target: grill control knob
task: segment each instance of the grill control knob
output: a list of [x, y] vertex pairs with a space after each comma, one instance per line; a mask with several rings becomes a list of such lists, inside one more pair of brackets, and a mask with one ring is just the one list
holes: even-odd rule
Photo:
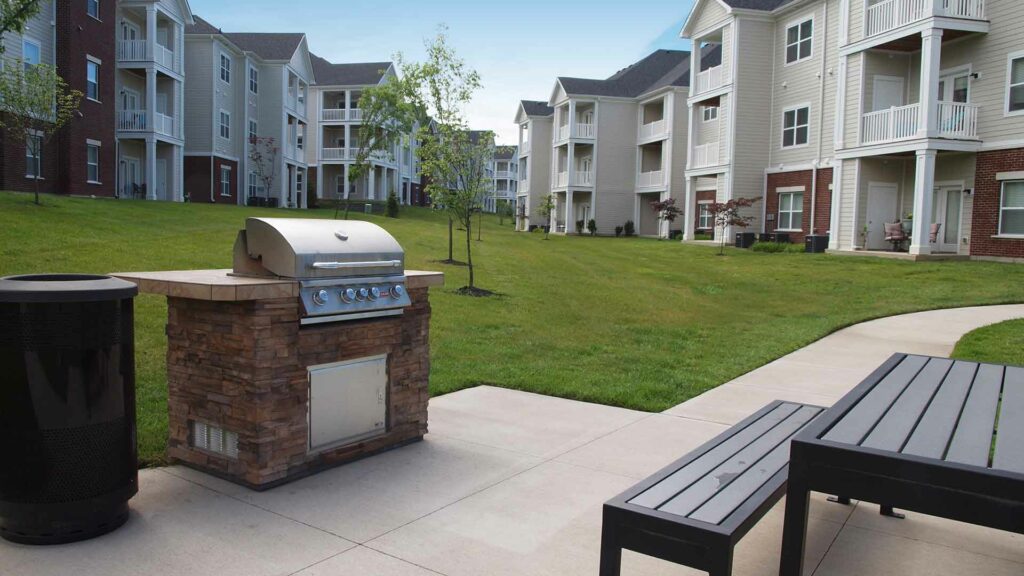
[[321, 306], [326, 305], [329, 299], [329, 294], [327, 290], [321, 289], [312, 294], [312, 300], [316, 305]]
[[362, 301], [367, 300], [367, 299], [369, 295], [368, 290], [365, 288], [360, 288], [358, 291], [357, 296], [357, 300]]
[[356, 300], [356, 291], [351, 288], [347, 288], [341, 292], [341, 298], [343, 302], [347, 303], [351, 303]]
[[393, 298], [397, 299], [401, 298], [404, 294], [405, 290], [402, 285], [396, 285], [391, 288], [390, 292]]
[[380, 289], [377, 287], [372, 287], [369, 292], [369, 296], [370, 300], [376, 300], [380, 297], [381, 293]]

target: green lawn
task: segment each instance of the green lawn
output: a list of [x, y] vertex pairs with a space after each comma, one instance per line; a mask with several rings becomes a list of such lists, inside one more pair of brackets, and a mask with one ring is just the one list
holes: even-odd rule
[[999, 323], [977, 329], [965, 335], [957, 344], [953, 354], [954, 358], [984, 362], [1024, 366], [1024, 319], [1017, 319]]
[[[482, 242], [473, 242], [480, 286], [499, 292], [500, 297], [480, 299], [453, 294], [466, 282], [466, 269], [433, 263], [447, 254], [444, 216], [426, 209], [405, 209], [400, 220], [368, 217], [389, 229], [406, 248], [409, 269], [442, 269], [448, 274], [446, 287], [433, 290], [431, 391], [437, 395], [482, 383], [644, 410], [664, 410], [849, 324], [880, 316], [936, 308], [1024, 301], [1024, 266], [974, 262], [915, 263], [880, 259], [796, 254], [768, 254], [731, 250], [721, 258], [713, 248], [645, 239], [554, 237], [544, 242], [542, 234], [518, 234], [486, 218]], [[286, 212], [272, 209], [46, 197], [44, 207], [33, 206], [28, 195], [1, 193], [0, 198], [0, 274], [52, 271], [101, 272], [230, 267], [232, 243], [246, 216], [333, 217], [333, 211]], [[163, 326], [166, 312], [162, 298], [144, 295], [137, 300], [138, 371], [141, 457], [149, 463], [161, 461], [166, 430]]]

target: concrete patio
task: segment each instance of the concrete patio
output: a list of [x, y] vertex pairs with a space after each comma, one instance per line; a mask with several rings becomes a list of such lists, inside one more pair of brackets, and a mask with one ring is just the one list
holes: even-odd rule
[[[78, 544], [41, 548], [0, 543], [0, 574], [5, 576], [234, 575], [368, 576], [597, 575], [601, 503], [774, 399], [786, 399], [830, 406], [895, 351], [947, 356], [962, 334], [982, 325], [1024, 316], [1024, 304], [920, 313], [873, 321], [848, 328], [658, 415], [481, 386], [431, 400], [429, 435], [421, 442], [258, 494], [184, 467], [143, 470], [129, 523], [111, 535]], [[807, 573], [822, 575], [1024, 575], [1024, 537], [914, 514], [903, 521], [880, 517], [874, 505], [839, 506], [816, 494], [811, 507]], [[739, 545], [734, 574], [767, 576], [777, 574], [783, 510], [780, 502]], [[700, 574], [685, 568], [625, 552], [622, 573], [627, 576]]]

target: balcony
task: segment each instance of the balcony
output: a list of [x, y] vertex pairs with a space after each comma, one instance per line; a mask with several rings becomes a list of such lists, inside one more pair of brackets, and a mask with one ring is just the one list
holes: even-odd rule
[[643, 188], [659, 187], [664, 185], [664, 173], [661, 169], [657, 171], [643, 172], [639, 173], [638, 180], [638, 187]]
[[324, 122], [332, 122], [357, 121], [362, 119], [362, 111], [359, 109], [322, 109], [320, 115], [320, 120]]
[[176, 123], [174, 117], [160, 113], [154, 113], [154, 131], [157, 133], [172, 137], [177, 137]]
[[692, 162], [692, 168], [701, 168], [719, 165], [720, 161], [719, 154], [719, 146], [718, 142], [714, 142], [701, 145], [695, 146], [693, 151]]
[[352, 148], [334, 148], [322, 148], [321, 150], [320, 159], [327, 161], [342, 161], [355, 159], [356, 150]]
[[152, 56], [147, 46], [148, 42], [144, 40], [119, 40], [117, 46], [117, 52], [118, 62], [127, 63], [140, 63], [153, 62], [168, 69], [175, 71], [181, 71], [175, 52], [158, 43], [154, 43]]
[[663, 119], [657, 121], [641, 125], [640, 130], [640, 139], [644, 140], [662, 137], [666, 135], [667, 131], [667, 122]]
[[938, 102], [938, 137], [956, 139], [978, 139], [978, 126], [979, 106], [973, 104], [953, 102]]
[[979, 20], [985, 20], [985, 0], [885, 0], [866, 8], [864, 20], [864, 35], [868, 38], [879, 35], [912, 23], [934, 16]]
[[574, 128], [576, 128], [575, 137], [581, 138], [594, 139], [596, 132], [596, 128], [594, 124], [577, 123]]
[[574, 178], [573, 185], [578, 186], [593, 186], [593, 178], [592, 171], [576, 171], [574, 174]]
[[558, 127], [556, 134], [556, 141], [563, 141], [568, 139], [570, 134], [570, 125], [564, 125]]
[[140, 132], [148, 130], [147, 113], [143, 110], [131, 109], [133, 110], [121, 110], [117, 112], [117, 130], [124, 131]]
[[722, 66], [720, 65], [708, 69], [698, 73], [696, 77], [696, 82], [693, 94], [695, 95], [707, 92], [719, 88], [724, 84], [723, 71]]
[[494, 177], [497, 179], [514, 179], [515, 175], [509, 171], [496, 171]]
[[862, 120], [860, 141], [862, 145], [890, 142], [916, 137], [919, 131], [920, 105], [916, 103], [909, 105], [886, 109], [864, 114]]
[[568, 172], [560, 172], [555, 174], [555, 178], [554, 187], [559, 188], [564, 188], [568, 186]]
[[524, 178], [519, 181], [518, 189], [520, 193], [524, 193], [529, 192], [530, 188], [528, 179]]

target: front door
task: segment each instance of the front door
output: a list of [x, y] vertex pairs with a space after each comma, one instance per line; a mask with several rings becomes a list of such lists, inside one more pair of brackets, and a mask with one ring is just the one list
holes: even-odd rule
[[894, 183], [870, 183], [868, 192], [866, 248], [870, 250], [883, 250], [892, 247], [885, 239], [885, 223], [897, 221], [898, 217], [898, 186]]
[[141, 183], [140, 163], [138, 159], [129, 157], [124, 157], [121, 164], [121, 192], [120, 196], [123, 198], [132, 198], [136, 197], [135, 190]]
[[935, 241], [931, 243], [932, 252], [941, 252], [954, 253], [958, 251], [959, 247], [962, 193], [962, 187], [956, 186], [954, 187], [939, 187], [934, 190], [932, 217], [930, 221], [933, 226], [938, 225], [939, 229]]
[[940, 80], [938, 90], [938, 100], [946, 102], [966, 103], [969, 102], [969, 76], [968, 72], [964, 71], [944, 76]]

